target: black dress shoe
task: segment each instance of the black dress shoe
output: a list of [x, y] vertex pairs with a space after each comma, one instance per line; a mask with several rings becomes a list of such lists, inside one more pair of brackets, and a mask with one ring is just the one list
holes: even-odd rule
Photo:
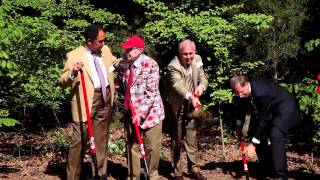
[[287, 180], [288, 178], [287, 177], [277, 176], [273, 179], [276, 180]]
[[192, 179], [201, 180], [206, 180], [208, 179], [199, 172], [191, 172], [190, 174]]
[[107, 180], [107, 178], [108, 180], [107, 175], [102, 175], [104, 176], [95, 176], [90, 178], [86, 178], [86, 180]]
[[107, 178], [108, 180], [107, 175], [102, 175], [104, 176], [100, 176], [100, 180], [107, 180]]
[[178, 180], [183, 180], [184, 179], [183, 176], [175, 176], [175, 178], [173, 179]]

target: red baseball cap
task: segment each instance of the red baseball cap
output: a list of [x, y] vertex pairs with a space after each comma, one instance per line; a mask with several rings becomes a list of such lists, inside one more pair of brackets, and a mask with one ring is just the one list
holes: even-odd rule
[[129, 49], [134, 47], [139, 48], [144, 48], [144, 40], [138, 36], [130, 36], [132, 37], [128, 37], [121, 45], [121, 48], [125, 49]]

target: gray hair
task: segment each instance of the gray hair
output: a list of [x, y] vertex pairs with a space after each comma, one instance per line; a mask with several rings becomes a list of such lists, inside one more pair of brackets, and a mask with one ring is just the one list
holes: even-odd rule
[[235, 75], [237, 76], [233, 76], [230, 80], [230, 84], [231, 88], [233, 88], [234, 90], [235, 85], [239, 83], [241, 83], [239, 84], [243, 87], [247, 81], [248, 82], [249, 82], [249, 78], [248, 80], [247, 76], [243, 75]]
[[187, 45], [191, 45], [194, 50], [195, 51], [196, 51], [196, 47], [195, 42], [189, 39], [187, 39], [182, 41], [181, 41], [178, 46], [178, 49], [179, 53], [180, 53], [183, 47]]

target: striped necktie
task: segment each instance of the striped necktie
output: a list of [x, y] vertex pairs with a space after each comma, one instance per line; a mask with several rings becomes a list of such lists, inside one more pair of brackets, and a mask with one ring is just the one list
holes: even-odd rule
[[194, 94], [195, 89], [193, 80], [192, 75], [192, 70], [190, 66], [187, 70], [187, 78], [186, 76], [187, 80], [187, 85], [188, 91], [192, 94]]

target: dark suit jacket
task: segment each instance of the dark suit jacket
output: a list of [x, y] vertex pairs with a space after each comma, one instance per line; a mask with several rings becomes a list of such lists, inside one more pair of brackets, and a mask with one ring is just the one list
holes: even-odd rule
[[261, 139], [269, 129], [273, 125], [278, 127], [283, 133], [287, 133], [290, 127], [298, 123], [298, 117], [299, 113], [297, 103], [296, 105], [295, 97], [289, 93], [286, 89], [281, 87], [277, 84], [271, 80], [263, 79], [258, 80], [253, 80], [250, 82], [251, 88], [251, 93], [253, 100], [253, 102], [257, 109], [259, 113], [259, 119], [258, 126], [255, 133], [254, 138]]

